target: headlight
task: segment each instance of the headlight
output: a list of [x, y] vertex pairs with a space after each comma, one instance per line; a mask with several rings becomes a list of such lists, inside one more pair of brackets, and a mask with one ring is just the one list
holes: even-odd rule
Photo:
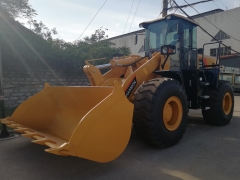
[[161, 54], [164, 55], [171, 55], [176, 53], [176, 47], [172, 45], [164, 45], [166, 46], [162, 46], [161, 49]]
[[163, 47], [162, 50], [162, 51], [163, 54], [167, 54], [168, 50], [168, 48], [167, 47]]

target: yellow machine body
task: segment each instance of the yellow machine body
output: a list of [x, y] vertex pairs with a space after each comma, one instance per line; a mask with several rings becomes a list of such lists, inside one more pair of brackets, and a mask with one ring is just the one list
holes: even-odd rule
[[[124, 67], [112, 65], [112, 69], [104, 75], [99, 74], [99, 69], [92, 65], [86, 65], [84, 69], [90, 81], [94, 86], [71, 87], [51, 86], [46, 83], [42, 91], [41, 91], [20, 104], [11, 117], [4, 118], [1, 122], [21, 133], [26, 137], [33, 138], [33, 143], [49, 146], [46, 152], [64, 156], [71, 155], [99, 162], [108, 162], [113, 160], [121, 154], [127, 146], [131, 133], [132, 126], [133, 106], [130, 100], [134, 98], [134, 93], [142, 82], [155, 76], [152, 72], [159, 67], [161, 57], [160, 53], [155, 53], [151, 60], [143, 59], [137, 63], [139, 67], [133, 66]], [[140, 59], [142, 57], [136, 56], [125, 57], [125, 61], [132, 62]], [[120, 73], [125, 74], [125, 78], [115, 78]]]
[[[2, 122], [27, 137], [32, 138], [34, 143], [48, 146], [47, 152], [64, 156], [71, 155], [99, 162], [108, 162], [114, 160], [123, 152], [127, 145], [131, 134], [133, 110], [133, 104], [135, 93], [138, 89], [140, 85], [149, 80], [160, 77], [155, 71], [164, 70], [170, 70], [170, 62], [166, 60], [167, 55], [162, 55], [158, 51], [147, 57], [142, 57], [134, 55], [123, 57], [115, 57], [107, 64], [95, 66], [90, 63], [97, 60], [87, 60], [84, 70], [92, 86], [63, 87], [59, 86], [51, 86], [46, 83], [44, 89], [28, 99], [17, 108], [11, 117], [4, 118]], [[204, 63], [211, 64], [216, 60], [213, 58], [204, 58]], [[99, 70], [103, 68], [111, 68], [107, 73], [103, 74]], [[199, 55], [198, 59], [202, 58]]]
[[46, 150], [47, 152], [60, 155], [69, 155], [76, 156], [100, 162], [107, 162], [112, 160], [120, 155], [127, 145], [130, 137], [132, 122], [131, 124], [133, 106], [126, 98], [121, 86], [117, 81], [113, 87], [52, 87], [46, 84], [43, 90], [21, 104], [10, 118], [5, 119], [5, 123], [19, 132], [24, 133], [23, 136], [34, 138], [34, 143], [35, 143], [49, 146], [51, 148]]

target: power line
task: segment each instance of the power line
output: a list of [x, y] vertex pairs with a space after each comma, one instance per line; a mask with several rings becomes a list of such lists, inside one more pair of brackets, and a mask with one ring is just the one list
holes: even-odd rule
[[[216, 38], [209, 33], [199, 24], [199, 27], [207, 34], [215, 40], [224, 46], [239, 54], [240, 54], [239, 52], [233, 49], [228, 47], [228, 46], [224, 44]], [[189, 16], [183, 9], [179, 7], [175, 0], [172, 0], [179, 9], [190, 19], [194, 21], [194, 19]], [[187, 4], [189, 3], [185, 0], [184, 0]]]
[[170, 8], [166, 8], [169, 10], [181, 8], [186, 8], [190, 6], [196, 5], [202, 3], [214, 1], [215, 0], [202, 0], [204, 1], [200, 1], [193, 3], [185, 5], [182, 5], [178, 7], [177, 6], [173, 6], [171, 3], [171, 0], [170, 3], [171, 7]]
[[[170, 0], [170, 3], [169, 3], [172, 9], [174, 9], [173, 4], [174, 3]], [[173, 13], [175, 13], [178, 9], [177, 7]]]
[[133, 6], [134, 0], [132, 2], [132, 3], [128, 16], [127, 21], [125, 25], [125, 27], [123, 33], [124, 35], [126, 27], [128, 22], [131, 11]]
[[159, 18], [163, 11], [161, 7], [160, 12], [157, 18], [158, 19]]
[[[206, 20], [216, 28], [221, 31], [228, 35], [229, 36], [237, 41], [239, 41], [240, 43], [240, 40], [239, 40], [232, 36], [228, 34], [222, 30], [210, 21], [204, 16], [202, 17]], [[196, 10], [197, 9], [191, 6], [192, 10], [193, 9], [198, 13], [200, 13]], [[189, 3], [185, 0], [184, 0], [187, 4]]]
[[136, 15], [139, 5], [141, 1], [142, 0], [139, 0], [136, 11], [135, 12], [131, 25], [129, 29], [129, 33], [131, 28]]
[[228, 7], [224, 5], [221, 0], [218, 1], [223, 5], [223, 6], [227, 8]]
[[220, 8], [213, 0], [212, 2], [219, 8]]
[[106, 4], [107, 0], [105, 0], [105, 1], [95, 15], [89, 23], [80, 36], [77, 40], [79, 40], [82, 36], [91, 23], [95, 18], [98, 14], [105, 4]]
[[163, 11], [161, 11], [158, 17], [156, 18], [159, 18], [161, 16], [162, 12]]

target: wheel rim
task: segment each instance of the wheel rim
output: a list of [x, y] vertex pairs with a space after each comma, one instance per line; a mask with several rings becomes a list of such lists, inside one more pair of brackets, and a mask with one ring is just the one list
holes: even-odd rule
[[225, 114], [225, 115], [229, 115], [232, 109], [232, 97], [230, 93], [228, 92], [226, 92], [223, 99], [223, 110]]
[[165, 126], [169, 131], [173, 131], [177, 129], [179, 126], [181, 122], [182, 118], [183, 111], [182, 104], [179, 98], [175, 96], [171, 96], [166, 102], [163, 109], [163, 121]]

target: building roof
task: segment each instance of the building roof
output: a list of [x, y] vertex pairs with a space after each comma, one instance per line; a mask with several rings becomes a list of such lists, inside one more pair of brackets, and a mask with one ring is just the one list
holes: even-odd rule
[[202, 13], [197, 14], [190, 17], [194, 19], [206, 16], [213, 14], [220, 13], [218, 12], [222, 12], [225, 10], [221, 9], [216, 9]]
[[141, 29], [141, 30], [134, 31], [129, 33], [124, 34], [110, 38], [107, 39], [110, 40], [116, 39], [122, 37], [129, 36], [127, 35], [139, 34], [145, 32], [145, 29]]
[[[194, 15], [190, 17], [194, 19], [209, 15], [214, 14], [225, 11], [221, 9], [215, 9], [210, 11], [209, 11], [195, 15]], [[107, 39], [110, 40], [111, 40], [123, 37], [134, 34], [142, 33], [145, 32], [145, 29], [141, 29], [141, 30], [134, 31], [129, 33], [124, 34], [110, 38]], [[189, 21], [190, 20], [192, 22], [197, 23], [185, 17], [184, 18]], [[155, 20], [152, 21], [154, 21], [161, 20], [159, 19]], [[179, 14], [178, 16], [180, 16]], [[183, 17], [182, 15], [181, 17]]]
[[239, 57], [240, 55], [239, 53], [233, 53], [229, 55], [220, 56], [220, 59], [226, 59], [235, 57]]

